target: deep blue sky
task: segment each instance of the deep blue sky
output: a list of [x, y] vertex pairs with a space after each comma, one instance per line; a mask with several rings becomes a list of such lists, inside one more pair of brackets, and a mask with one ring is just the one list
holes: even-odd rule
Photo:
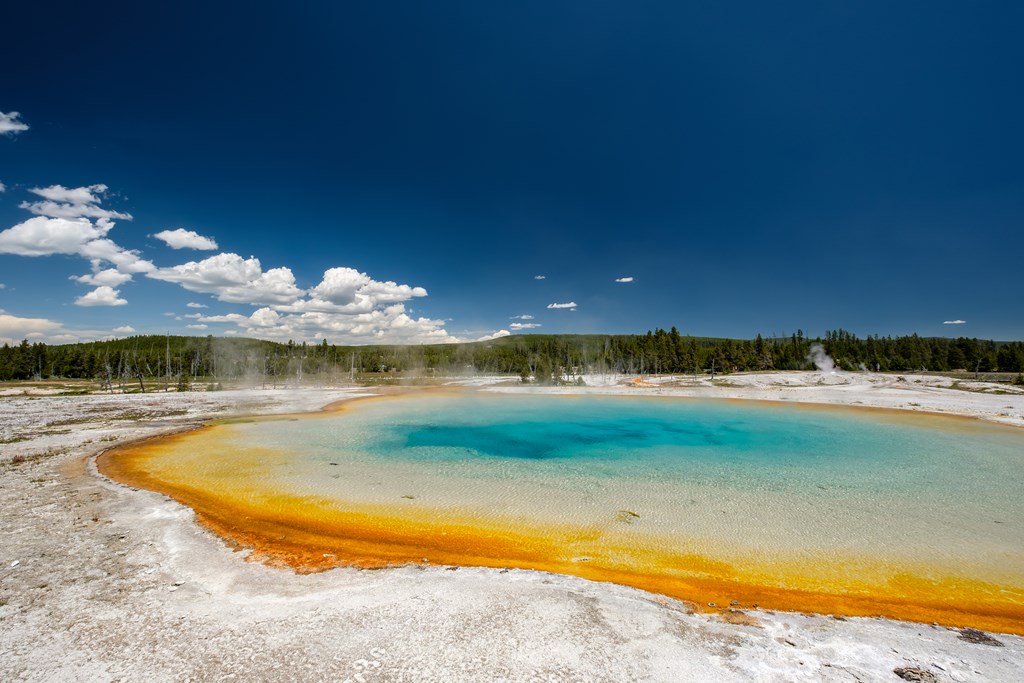
[[[572, 2], [138, 3], [20, 3], [4, 10], [0, 33], [0, 113], [17, 111], [28, 130], [0, 135], [0, 231], [34, 218], [20, 203], [42, 200], [31, 188], [108, 186], [92, 205], [129, 214], [106, 237], [162, 270], [226, 252], [259, 259], [263, 270], [286, 266], [304, 293], [319, 284], [327, 269], [344, 267], [429, 292], [403, 301], [409, 318], [367, 288], [363, 320], [340, 308], [311, 313], [279, 299], [270, 321], [202, 321], [182, 316], [250, 315], [264, 305], [208, 283], [197, 290], [141, 271], [97, 298], [128, 302], [114, 306], [74, 304], [95, 287], [68, 279], [91, 272], [82, 252], [26, 257], [21, 232], [0, 243], [0, 338], [71, 339], [125, 331], [328, 338], [331, 342], [423, 340], [422, 329], [469, 339], [510, 328], [512, 315], [530, 314], [538, 332], [638, 332], [675, 325], [685, 334], [744, 337], [802, 330], [812, 336], [840, 327], [859, 333], [1024, 339], [1024, 40], [1024, 5], [1017, 2]], [[217, 250], [172, 249], [151, 235], [179, 227], [215, 239]], [[334, 289], [334, 307], [352, 300]], [[547, 308], [572, 301], [577, 310]]]

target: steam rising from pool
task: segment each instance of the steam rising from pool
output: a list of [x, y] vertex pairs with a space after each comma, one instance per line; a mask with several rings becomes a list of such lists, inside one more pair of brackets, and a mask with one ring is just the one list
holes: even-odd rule
[[812, 344], [809, 353], [807, 357], [808, 361], [813, 362], [819, 371], [826, 373], [834, 373], [836, 370], [836, 366], [832, 358], [826, 354], [821, 344]]

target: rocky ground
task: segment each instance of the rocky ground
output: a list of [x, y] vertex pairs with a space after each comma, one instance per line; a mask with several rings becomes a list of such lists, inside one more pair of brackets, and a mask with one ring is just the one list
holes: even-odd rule
[[[303, 577], [248, 561], [195, 523], [191, 511], [158, 494], [130, 489], [98, 477], [88, 457], [118, 442], [188, 427], [209, 416], [310, 410], [355, 393], [344, 389], [72, 396], [13, 394], [0, 399], [0, 680], [75, 681], [404, 681], [637, 681], [1024, 681], [1024, 638], [884, 620], [752, 611], [713, 615], [692, 612], [687, 604], [629, 588], [530, 571], [434, 567], [405, 567], [374, 571], [343, 569]], [[963, 400], [984, 417], [1021, 419], [1022, 397], [932, 385], [917, 390], [842, 384], [818, 394], [843, 397], [843, 387], [859, 387], [856, 400], [896, 400], [947, 409]], [[805, 387], [821, 387], [816, 372], [801, 378], [744, 380], [748, 388], [718, 387], [718, 395], [769, 393], [805, 401]], [[616, 381], [619, 392], [635, 390]]]

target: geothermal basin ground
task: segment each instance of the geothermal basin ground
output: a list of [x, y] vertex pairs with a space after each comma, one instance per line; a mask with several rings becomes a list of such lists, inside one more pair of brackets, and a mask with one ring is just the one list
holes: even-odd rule
[[[3, 477], [0, 566], [0, 675], [5, 680], [379, 680], [901, 680], [896, 671], [929, 673], [936, 680], [1024, 680], [1024, 638], [878, 618], [828, 616], [751, 609], [746, 605], [705, 613], [692, 603], [619, 585], [540, 571], [413, 564], [381, 570], [342, 568], [305, 575], [251, 561], [196, 522], [194, 512], [160, 494], [126, 487], [99, 476], [92, 457], [106, 448], [148, 436], [191, 428], [207, 419], [252, 414], [305, 412], [367, 392], [357, 389], [66, 396], [47, 396], [28, 388], [0, 398], [0, 457]], [[725, 383], [656, 378], [588, 378], [587, 394], [676, 395], [842, 404], [943, 412], [1024, 425], [1024, 396], [1004, 386], [957, 384], [943, 378], [911, 376], [779, 373], [725, 377]], [[518, 386], [494, 386], [492, 391], [522, 391]]]

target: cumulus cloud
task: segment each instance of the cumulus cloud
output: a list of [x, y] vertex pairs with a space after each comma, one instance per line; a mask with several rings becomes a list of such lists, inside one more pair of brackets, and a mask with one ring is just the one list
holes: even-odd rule
[[152, 235], [156, 238], [162, 241], [170, 247], [174, 249], [213, 250], [218, 248], [216, 241], [212, 238], [200, 235], [194, 231], [183, 229], [185, 228], [178, 228], [173, 230], [165, 230]]
[[502, 329], [495, 332], [478, 338], [474, 340], [479, 342], [492, 340], [508, 336], [510, 335], [510, 331]]
[[189, 308], [202, 309], [208, 308], [207, 305], [195, 302], [188, 302], [185, 306]]
[[80, 251], [81, 255], [91, 260], [94, 269], [100, 267], [103, 262], [110, 262], [120, 271], [128, 273], [148, 273], [156, 269], [153, 263], [147, 260], [142, 259], [138, 251], [125, 249], [108, 239], [98, 239], [83, 245]]
[[185, 326], [189, 329], [202, 330], [208, 329], [208, 325], [199, 323], [201, 324], [192, 324], [187, 325]]
[[333, 268], [326, 271], [320, 284], [309, 291], [314, 298], [337, 305], [346, 305], [354, 302], [357, 292], [363, 287], [371, 282], [369, 276], [351, 268]]
[[131, 280], [133, 276], [129, 273], [123, 273], [114, 268], [110, 268], [97, 271], [93, 273], [80, 276], [73, 276], [71, 279], [80, 283], [92, 286], [100, 286], [117, 287]]
[[110, 336], [110, 330], [80, 329], [68, 329], [60, 322], [43, 318], [23, 318], [0, 310], [0, 345], [5, 343], [13, 345], [19, 343], [23, 339], [28, 339], [34, 342], [41, 341], [50, 344], [62, 344], [106, 338]]
[[526, 314], [522, 314], [524, 315], [511, 316], [510, 319], [517, 320], [530, 320], [534, 319], [534, 316]]
[[117, 306], [124, 305], [128, 303], [126, 299], [120, 298], [119, 291], [109, 286], [99, 286], [90, 292], [76, 299], [74, 303], [79, 306], [89, 307], [100, 306]]
[[128, 334], [136, 332], [135, 328], [134, 328], [129, 325], [125, 325], [111, 329], [113, 333], [122, 334]]
[[152, 263], [141, 258], [138, 252], [122, 248], [106, 236], [114, 226], [113, 219], [131, 220], [130, 214], [105, 209], [99, 205], [108, 188], [104, 185], [98, 184], [70, 189], [60, 185], [29, 189], [42, 200], [21, 203], [20, 207], [36, 215], [0, 233], [0, 253], [37, 257], [59, 254], [77, 255], [90, 260], [93, 273], [72, 278], [77, 281], [98, 288], [77, 300], [76, 304], [85, 306], [104, 305], [120, 305], [127, 302], [115, 295], [111, 296], [112, 289], [132, 279], [131, 274], [151, 271], [155, 268]]
[[224, 302], [258, 304], [286, 304], [296, 302], [305, 292], [296, 286], [293, 272], [288, 267], [274, 268], [263, 272], [259, 259], [252, 257], [244, 259], [233, 253], [221, 253], [198, 262], [194, 261], [167, 268], [160, 268], [148, 273], [148, 277], [175, 283], [190, 291], [211, 294]]
[[0, 112], [0, 134], [16, 134], [29, 129], [28, 125], [19, 120], [21, 115], [16, 110], [8, 113]]
[[24, 256], [41, 256], [57, 254], [78, 254], [88, 242], [101, 238], [106, 234], [107, 230], [97, 226], [87, 219], [78, 219], [72, 220], [61, 218], [34, 217], [1, 232], [0, 233], [0, 253], [14, 254]]
[[334, 312], [310, 311], [281, 314], [269, 307], [261, 308], [249, 316], [230, 314], [214, 316], [203, 316], [199, 320], [204, 323], [232, 323], [245, 335], [278, 340], [295, 339], [318, 339], [322, 338], [341, 339], [350, 344], [373, 344], [378, 343], [413, 344], [448, 343], [462, 341], [444, 330], [445, 321], [423, 317], [413, 318], [406, 311], [403, 304], [399, 303], [366, 312], [350, 314], [341, 314]]
[[[433, 343], [463, 341], [444, 330], [445, 320], [412, 316], [403, 303], [428, 294], [425, 288], [376, 278], [353, 268], [339, 267], [326, 270], [320, 282], [308, 291], [299, 287], [290, 267], [263, 268], [257, 257], [244, 258], [234, 253], [222, 253], [176, 265], [158, 267], [139, 252], [122, 247], [109, 236], [116, 219], [131, 220], [131, 215], [102, 207], [108, 187], [101, 184], [70, 188], [57, 184], [29, 190], [38, 199], [20, 205], [34, 216], [0, 233], [0, 252], [25, 256], [77, 255], [90, 261], [91, 273], [71, 277], [74, 281], [94, 288], [74, 301], [78, 306], [116, 306], [128, 303], [117, 288], [132, 280], [135, 274], [178, 285], [188, 291], [211, 295], [223, 302], [252, 305], [256, 310], [247, 316], [237, 313], [220, 316], [188, 315], [195, 325], [226, 324], [235, 327], [231, 331], [272, 339], [318, 339], [326, 337], [354, 344], [391, 343]], [[153, 235], [173, 248], [215, 249], [216, 241], [180, 227]], [[189, 309], [207, 308], [205, 304], [188, 302]]]
[[509, 327], [513, 330], [535, 329], [542, 326], [541, 324], [533, 323], [512, 323]]
[[966, 321], [957, 319], [958, 320], [948, 320], [943, 322], [943, 324], [948, 325], [959, 325], [966, 324]]
[[634, 278], [631, 276], [627, 276], [629, 277], [624, 277], [616, 278], [615, 281], [617, 283], [630, 283], [634, 281]]
[[565, 303], [552, 303], [546, 306], [549, 309], [567, 309], [574, 310], [577, 308], [577, 304], [574, 302], [567, 302]]
[[0, 193], [2, 193], [6, 191], [6, 187], [3, 182], [0, 182]]
[[535, 275], [534, 278], [536, 280], [545, 280], [547, 276], [543, 275]]
[[43, 318], [24, 318], [8, 314], [0, 308], [0, 343], [16, 343], [31, 335], [36, 336], [49, 334], [59, 331], [62, 327], [61, 323]]
[[[236, 323], [240, 325], [245, 325], [250, 320], [249, 316], [234, 313], [222, 315], [208, 316], [199, 315], [193, 316], [196, 320], [200, 320], [204, 322], [219, 323]], [[167, 315], [174, 315], [172, 314], [164, 314]]]
[[362, 303], [371, 307], [382, 304], [403, 302], [415, 297], [427, 297], [427, 291], [421, 287], [414, 287], [389, 281], [375, 281], [365, 273], [352, 268], [340, 267], [325, 271], [322, 281], [309, 292], [314, 301], [319, 301], [341, 306], [349, 306]]
[[113, 211], [103, 208], [99, 205], [108, 188], [102, 184], [67, 189], [59, 184], [43, 188], [31, 188], [29, 191], [43, 198], [43, 201], [23, 202], [18, 206], [36, 215], [56, 218], [90, 218], [108, 221], [115, 219], [131, 220], [132, 216], [127, 213]]

